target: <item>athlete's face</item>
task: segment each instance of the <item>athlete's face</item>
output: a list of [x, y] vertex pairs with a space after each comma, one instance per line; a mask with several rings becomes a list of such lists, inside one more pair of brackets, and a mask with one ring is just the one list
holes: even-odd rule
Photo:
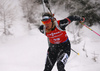
[[51, 29], [52, 27], [52, 22], [51, 22], [47, 24], [45, 24], [46, 28], [47, 29]]
[[49, 17], [49, 19], [43, 19], [42, 22], [46, 27], [46, 29], [50, 30], [52, 27], [52, 21]]

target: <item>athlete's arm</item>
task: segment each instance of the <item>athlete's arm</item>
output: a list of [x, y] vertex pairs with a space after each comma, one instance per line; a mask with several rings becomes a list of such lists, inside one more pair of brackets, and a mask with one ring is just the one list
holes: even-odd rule
[[83, 18], [76, 16], [70, 16], [62, 20], [60, 20], [58, 21], [59, 25], [62, 30], [65, 30], [65, 27], [73, 21], [83, 21]]
[[40, 32], [43, 33], [44, 33], [44, 25], [41, 25], [39, 28]]

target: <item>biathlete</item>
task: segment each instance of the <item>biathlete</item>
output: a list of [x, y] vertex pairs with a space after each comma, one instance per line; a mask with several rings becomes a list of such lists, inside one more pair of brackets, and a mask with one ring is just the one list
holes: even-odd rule
[[79, 21], [84, 22], [85, 19], [82, 17], [74, 16], [70, 16], [64, 19], [56, 21], [56, 20], [52, 14], [50, 13], [44, 13], [42, 16], [42, 20], [40, 21], [44, 24], [40, 26], [39, 29], [41, 32], [45, 34], [48, 38], [49, 44], [49, 48], [48, 48], [46, 61], [44, 71], [51, 71], [54, 66], [55, 62], [57, 62], [57, 67], [58, 71], [65, 71], [65, 70], [64, 68], [67, 61], [70, 55], [71, 51], [71, 45], [66, 32], [65, 29], [65, 27], [71, 23], [73, 21]]

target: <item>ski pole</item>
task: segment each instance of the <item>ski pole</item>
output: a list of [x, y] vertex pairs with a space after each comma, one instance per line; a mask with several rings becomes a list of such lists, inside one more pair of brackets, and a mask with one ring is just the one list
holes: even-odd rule
[[50, 7], [49, 1], [48, 0], [44, 0], [44, 2], [46, 6], [52, 15], [52, 13]]
[[71, 48], [71, 50], [77, 54], [78, 55], [80, 54]]
[[[53, 65], [48, 55], [47, 56], [47, 57], [49, 61], [51, 66]], [[43, 5], [43, 9], [45, 13], [45, 9], [44, 0], [42, 0]], [[44, 35], [45, 33], [45, 29], [44, 30]], [[48, 40], [48, 44], [49, 44], [49, 40], [47, 39]], [[45, 28], [45, 26], [43, 27]]]
[[87, 26], [83, 23], [81, 23], [82, 25], [86, 27], [93, 32], [99, 36], [100, 36], [100, 34], [99, 34]]
[[51, 66], [53, 66], [53, 65], [48, 55], [47, 56], [47, 57], [49, 61]]

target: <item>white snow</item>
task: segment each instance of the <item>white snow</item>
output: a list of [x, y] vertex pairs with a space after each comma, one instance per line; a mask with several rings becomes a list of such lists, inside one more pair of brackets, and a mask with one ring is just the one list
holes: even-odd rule
[[[25, 35], [6, 41], [6, 43], [2, 43], [1, 41], [0, 46], [0, 71], [43, 71], [44, 65], [45, 64], [46, 52], [48, 48], [47, 37], [42, 34], [41, 34], [37, 28], [36, 28], [32, 30], [29, 34]], [[72, 70], [77, 71], [77, 70], [84, 71], [90, 71], [88, 70], [95, 71], [99, 71], [100, 69], [100, 56], [99, 58], [100, 52], [99, 53], [100, 47], [99, 49], [100, 45], [100, 37], [97, 38], [99, 39], [93, 40], [89, 37], [84, 36], [84, 38], [82, 38], [82, 40], [80, 44], [73, 44], [72, 42], [72, 48], [76, 51], [80, 53], [80, 55], [75, 54], [72, 50], [71, 54], [70, 58], [69, 58], [65, 68], [68, 71], [74, 71]], [[91, 59], [95, 56], [92, 53], [96, 52], [94, 53], [99, 55], [95, 55], [97, 56], [97, 62], [95, 62]], [[85, 48], [87, 52], [88, 57], [86, 57], [86, 52], [82, 51], [84, 43], [86, 43], [85, 46]], [[53, 70], [53, 71], [57, 71], [56, 65]], [[68, 33], [69, 37], [69, 38], [73, 38], [72, 37], [69, 36], [72, 35], [72, 34]], [[88, 33], [91, 32], [90, 30]], [[92, 32], [91, 35], [93, 35]], [[84, 31], [86, 31], [85, 29]], [[96, 34], [95, 36], [97, 36]]]
[[43, 68], [45, 57], [46, 50], [47, 46], [46, 37], [40, 34], [40, 33], [37, 29], [33, 31], [33, 34], [21, 36], [20, 38], [12, 39], [14, 40], [9, 40], [7, 43], [3, 44], [1, 42], [0, 47], [0, 71], [31, 71], [38, 70], [36, 71], [43, 70], [40, 68]]

